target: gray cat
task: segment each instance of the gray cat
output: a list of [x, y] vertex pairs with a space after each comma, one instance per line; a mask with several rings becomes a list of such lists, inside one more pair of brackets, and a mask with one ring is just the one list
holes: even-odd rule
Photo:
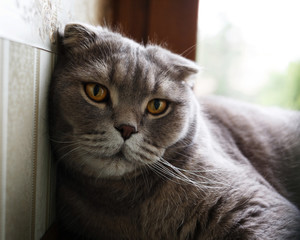
[[62, 35], [57, 64], [50, 89], [50, 133], [53, 151], [58, 165], [57, 192], [57, 213], [62, 239], [203, 239], [207, 240], [254, 239], [300, 239], [300, 137], [300, 113], [292, 111], [259, 107], [219, 97], [207, 97], [198, 101], [193, 93], [191, 83], [199, 68], [192, 62], [155, 45], [144, 46], [104, 28], [77, 24], [69, 24]]

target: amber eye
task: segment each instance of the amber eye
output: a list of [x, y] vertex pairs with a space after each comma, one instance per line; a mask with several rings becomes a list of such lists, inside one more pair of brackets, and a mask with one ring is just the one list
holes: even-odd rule
[[154, 115], [158, 115], [164, 113], [165, 110], [167, 109], [168, 105], [166, 100], [156, 99], [154, 99], [150, 101], [149, 102], [147, 106], [147, 110], [150, 114]]
[[107, 99], [108, 93], [108, 89], [103, 86], [99, 84], [93, 83], [89, 83], [85, 85], [85, 91], [88, 97], [97, 102], [101, 102]]

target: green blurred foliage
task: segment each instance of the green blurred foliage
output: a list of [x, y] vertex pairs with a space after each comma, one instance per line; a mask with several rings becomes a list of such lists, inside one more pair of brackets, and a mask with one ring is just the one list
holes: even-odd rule
[[261, 90], [256, 97], [256, 102], [266, 105], [276, 105], [287, 108], [300, 110], [300, 61], [296, 62], [291, 62], [288, 67], [286, 71], [283, 73], [274, 72], [270, 75], [268, 83]]

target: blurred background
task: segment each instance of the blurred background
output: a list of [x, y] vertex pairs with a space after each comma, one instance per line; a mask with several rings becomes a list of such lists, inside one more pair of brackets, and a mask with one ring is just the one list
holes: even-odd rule
[[204, 69], [196, 89], [198, 94], [207, 94], [214, 93], [237, 98], [265, 105], [275, 105], [295, 109], [300, 109], [300, 33], [299, 29], [300, 17], [299, 11], [300, 5], [300, 0], [241, 0], [201, 0], [199, 6], [197, 50], [197, 60]]

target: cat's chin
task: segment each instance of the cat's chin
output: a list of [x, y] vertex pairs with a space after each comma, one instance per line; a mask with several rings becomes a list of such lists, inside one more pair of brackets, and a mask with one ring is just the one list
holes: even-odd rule
[[126, 159], [122, 152], [119, 152], [114, 155], [109, 157], [91, 158], [87, 161], [83, 159], [79, 162], [85, 163], [80, 165], [84, 167], [85, 171], [84, 172], [90, 176], [98, 178], [119, 178], [136, 171], [139, 165], [139, 163], [130, 161]]

